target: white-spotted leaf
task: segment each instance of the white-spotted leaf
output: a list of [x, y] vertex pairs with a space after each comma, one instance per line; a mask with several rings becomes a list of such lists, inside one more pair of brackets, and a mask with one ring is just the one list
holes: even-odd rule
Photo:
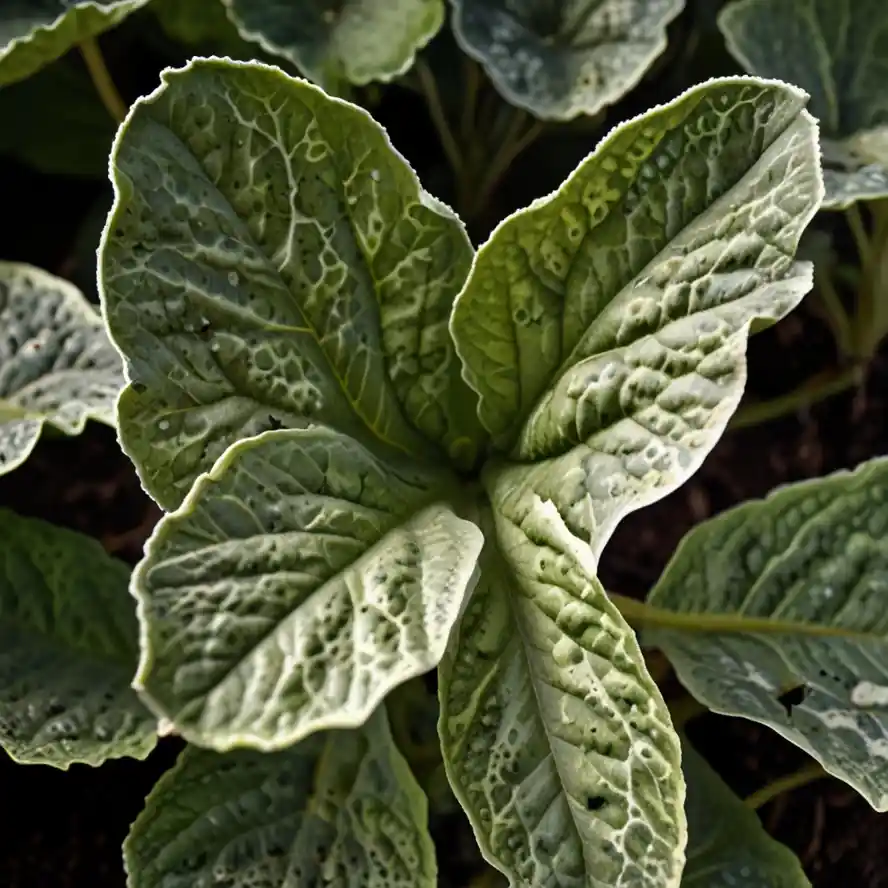
[[244, 38], [256, 41], [269, 53], [287, 59], [308, 77], [332, 92], [343, 92], [349, 84], [364, 85], [374, 80], [390, 81], [410, 68], [417, 52], [427, 44], [441, 28], [445, 17], [444, 0], [349, 0], [334, 4], [312, 0], [299, 4], [283, 0], [224, 0], [230, 16]]
[[842, 209], [859, 200], [869, 200], [888, 196], [888, 83], [885, 60], [888, 37], [888, 5], [882, 0], [739, 0], [725, 7], [718, 20], [730, 51], [747, 70], [761, 76], [782, 78], [811, 93], [810, 111], [819, 119], [823, 132], [824, 179], [826, 187], [825, 208]]
[[364, 111], [267, 65], [198, 58], [183, 69], [164, 71], [162, 87], [134, 105], [116, 140], [112, 159], [116, 198], [101, 245], [100, 279], [106, 318], [112, 337], [124, 355], [130, 383], [119, 402], [120, 436], [148, 491], [167, 509], [178, 507], [199, 472], [206, 471], [231, 443], [269, 429], [321, 423], [347, 433], [382, 452], [473, 464], [483, 445], [474, 395], [463, 383], [447, 326], [452, 303], [468, 272], [473, 252], [459, 219], [425, 192], [404, 159], [394, 151], [384, 131]]
[[27, 265], [0, 262], [0, 460], [0, 474], [10, 471], [25, 461], [35, 446], [46, 422], [69, 436], [80, 434], [89, 418], [113, 425], [115, 400], [123, 384], [122, 365], [104, 330], [101, 318], [76, 287], [66, 281]]
[[648, 68], [666, 47], [666, 27], [684, 8], [684, 0], [566, 0], [557, 3], [546, 0], [451, 0], [454, 8], [453, 26], [457, 39], [465, 51], [482, 63], [504, 98], [541, 118], [564, 120], [595, 113], [618, 100], [636, 85]]
[[467, 285], [458, 298], [451, 324], [468, 381], [480, 394], [480, 417], [507, 458], [488, 464], [482, 477], [492, 505], [499, 555], [483, 574], [442, 670], [442, 734], [449, 771], [489, 859], [509, 875], [514, 886], [677, 886], [681, 880], [685, 835], [678, 743], [658, 691], [646, 672], [631, 630], [608, 601], [594, 575], [601, 551], [622, 516], [668, 494], [687, 479], [719, 438], [744, 389], [749, 329], [775, 322], [795, 306], [812, 284], [810, 266], [792, 261], [798, 240], [822, 197], [815, 123], [804, 110], [805, 95], [784, 84], [741, 78], [712, 81], [614, 131], [555, 194], [508, 219], [479, 252]]
[[98, 765], [110, 758], [147, 756], [156, 742], [156, 722], [130, 687], [138, 656], [138, 635], [134, 603], [127, 590], [129, 571], [126, 565], [108, 556], [93, 539], [0, 509], [0, 746], [16, 761], [50, 765], [64, 769], [75, 763]]
[[[746, 503], [696, 527], [683, 541], [647, 600], [653, 610], [643, 640], [662, 649], [672, 662], [681, 681], [698, 700], [717, 712], [745, 717], [768, 725], [815, 757], [827, 771], [854, 786], [877, 810], [888, 810], [888, 551], [883, 543], [888, 529], [888, 460], [877, 459], [855, 470], [783, 487], [764, 500]], [[792, 690], [792, 703], [780, 698]]]
[[682, 743], [682, 768], [687, 786], [687, 811], [689, 834], [686, 864], [681, 884], [682, 888], [810, 888], [810, 884], [797, 858], [789, 849], [770, 837], [763, 827], [757, 815], [736, 796], [709, 765], [686, 741]]
[[176, 766], [157, 783], [123, 846], [130, 888], [203, 888], [214, 884], [228, 888], [303, 888], [326, 885], [342, 888], [436, 888], [437, 874], [433, 844], [427, 830], [427, 802], [393, 742], [383, 711], [378, 711], [362, 729], [317, 735], [285, 751], [274, 753], [238, 750], [223, 755], [191, 747], [184, 752]]
[[815, 123], [803, 109], [805, 95], [784, 84], [741, 78], [707, 82], [663, 107], [616, 129], [555, 194], [505, 221], [479, 251], [472, 273], [456, 304], [451, 325], [468, 381], [480, 394], [480, 416], [496, 443], [511, 456], [490, 478], [497, 509], [519, 525], [541, 502], [552, 502], [569, 529], [597, 555], [624, 514], [665, 496], [693, 473], [721, 435], [742, 394], [746, 375], [746, 341], [751, 330], [777, 321], [795, 307], [811, 286], [811, 265], [792, 261], [800, 236], [822, 197]]
[[686, 834], [679, 742], [660, 692], [648, 674], [634, 633], [611, 603], [590, 568], [590, 557], [570, 536], [554, 511], [541, 506], [534, 526], [517, 527], [500, 514], [485, 527], [487, 543], [481, 562], [481, 577], [440, 668], [440, 733], [447, 772], [456, 795], [468, 813], [484, 856], [507, 875], [515, 888], [677, 887], [681, 875]]
[[479, 528], [457, 517], [442, 500], [454, 491], [451, 478], [410, 467], [392, 468], [342, 434], [319, 429], [271, 431], [232, 446], [208, 475], [201, 476], [181, 508], [160, 521], [133, 579], [142, 625], [142, 660], [136, 682], [147, 703], [189, 741], [222, 750], [244, 745], [265, 749], [285, 748], [317, 730], [361, 725], [391, 688], [438, 665], [473, 579], [483, 540]]
[[83, 40], [94, 37], [119, 23], [128, 15], [145, 4], [149, 0], [4, 0], [0, 7], [0, 86], [24, 79], [60, 57]]

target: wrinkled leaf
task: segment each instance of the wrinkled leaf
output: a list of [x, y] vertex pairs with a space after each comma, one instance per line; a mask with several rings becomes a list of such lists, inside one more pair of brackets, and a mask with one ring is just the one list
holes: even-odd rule
[[76, 288], [66, 281], [27, 265], [0, 262], [0, 397], [0, 474], [10, 471], [26, 460], [39, 439], [44, 423], [48, 423], [67, 435], [81, 434], [88, 418], [114, 425], [114, 403], [123, 382], [120, 358], [108, 341], [101, 319]]
[[108, 556], [93, 539], [0, 509], [0, 744], [16, 761], [51, 765], [66, 770], [73, 762], [97, 765], [110, 758], [147, 756], [155, 744], [155, 722], [130, 686], [138, 655], [138, 634], [134, 604], [127, 590], [129, 571], [126, 565]]
[[804, 110], [806, 95], [787, 84], [733, 77], [695, 87], [676, 100], [615, 129], [553, 195], [506, 219], [480, 249], [470, 277], [456, 302], [451, 325], [468, 383], [480, 394], [480, 417], [499, 447], [526, 461], [554, 457], [614, 424], [639, 438], [705, 436], [707, 420], [673, 415], [723, 405], [717, 390], [728, 389], [738, 400], [742, 390], [746, 331], [753, 319], [774, 321], [793, 308], [810, 286], [810, 268], [791, 261], [801, 233], [817, 209], [822, 194], [814, 120]]
[[26, 78], [57, 59], [78, 43], [113, 27], [148, 0], [4, 0], [0, 10], [0, 86]]
[[601, 550], [621, 517], [671, 492], [692, 473], [722, 432], [743, 391], [749, 327], [775, 321], [795, 306], [811, 285], [811, 269], [792, 260], [801, 232], [816, 210], [822, 192], [814, 121], [803, 110], [805, 95], [786, 85], [742, 79], [711, 82], [614, 131], [556, 194], [505, 221], [481, 250], [456, 305], [451, 325], [468, 382], [480, 393], [481, 420], [510, 458], [486, 467], [485, 474], [501, 557], [483, 572], [442, 672], [442, 734], [449, 771], [487, 856], [520, 886], [555, 884], [553, 873], [569, 873], [568, 885], [678, 885], [684, 845], [683, 790], [678, 769], [678, 744], [659, 694], [645, 669], [630, 629], [609, 602], [594, 575]]
[[331, 92], [342, 92], [349, 84], [364, 85], [375, 80], [390, 81], [410, 68], [417, 52], [433, 38], [444, 22], [444, 0], [343, 0], [337, 3], [313, 0], [297, 5], [288, 0], [224, 0], [230, 15], [244, 38], [258, 42], [267, 52], [287, 59], [307, 76]]
[[787, 848], [770, 837], [762, 826], [755, 812], [742, 803], [701, 756], [686, 741], [682, 746], [682, 766], [687, 786], [687, 810], [689, 833], [686, 865], [681, 883], [682, 888], [811, 888], [796, 856]]
[[885, 75], [885, 42], [888, 31], [888, 5], [881, 0], [738, 0], [724, 8], [718, 20], [730, 51], [748, 71], [762, 76], [776, 77], [795, 84], [811, 93], [810, 109], [822, 126], [826, 208], [843, 209], [858, 200], [868, 200], [888, 196], [888, 140], [884, 134], [888, 118], [888, 82]]
[[679, 743], [663, 700], [646, 667], [634, 635], [591, 572], [588, 553], [569, 535], [554, 510], [541, 509], [531, 535], [497, 514], [496, 529], [488, 528], [480, 579], [440, 669], [441, 716], [439, 728], [447, 771], [455, 792], [469, 816], [484, 856], [508, 876], [515, 888], [602, 886], [678, 886], [683, 862], [686, 833]]
[[317, 422], [339, 429], [381, 452], [442, 460], [437, 442], [459, 463], [471, 464], [483, 444], [473, 395], [463, 382], [446, 325], [454, 297], [465, 279], [473, 254], [463, 227], [453, 213], [429, 196], [378, 125], [364, 112], [270, 66], [197, 59], [183, 69], [164, 72], [162, 87], [135, 105], [118, 135], [112, 157], [116, 199], [101, 246], [101, 286], [109, 329], [126, 360], [130, 384], [119, 403], [120, 436], [148, 491], [167, 509], [177, 507], [200, 471], [206, 471], [230, 443], [280, 425], [295, 427]]
[[270, 754], [241, 750], [223, 755], [188, 747], [175, 767], [158, 782], [123, 846], [130, 888], [194, 888], [217, 884], [232, 888], [291, 888], [326, 885], [348, 888], [436, 888], [435, 850], [427, 830], [427, 802], [391, 739], [384, 714], [380, 711], [362, 729], [317, 735], [286, 751]]
[[888, 460], [877, 459], [855, 470], [781, 488], [767, 499], [746, 503], [696, 527], [683, 541], [647, 600], [655, 610], [644, 641], [661, 648], [673, 663], [681, 681], [698, 700], [717, 712], [741, 716], [767, 724], [815, 757], [827, 771], [851, 784], [878, 810], [888, 810], [888, 607], [888, 552], [883, 544], [888, 528]]
[[553, 502], [573, 533], [593, 546], [596, 558], [617, 522], [625, 513], [661, 498], [690, 475], [719, 438], [746, 384], [745, 349], [749, 331], [775, 321], [793, 309], [811, 285], [811, 267], [792, 260], [801, 233], [817, 209], [822, 194], [815, 123], [803, 109], [805, 95], [786, 85], [740, 78], [712, 81], [615, 130], [553, 196], [505, 220], [479, 252], [469, 280], [457, 300], [451, 325], [468, 383], [480, 393], [480, 419], [512, 460], [499, 470], [495, 483], [504, 512], [518, 524], [535, 508], [535, 499]]
[[281, 749], [318, 730], [361, 725], [391, 688], [437, 666], [470, 585], [483, 540], [477, 527], [458, 518], [441, 499], [452, 491], [452, 479], [407, 466], [391, 469], [349, 438], [325, 429], [274, 431], [232, 446], [208, 475], [201, 476], [180, 509], [162, 520], [146, 547], [146, 557], [134, 574], [133, 587], [140, 602], [143, 656], [136, 682], [150, 706], [190, 741], [222, 750], [245, 744], [263, 749]]
[[684, 0], [567, 0], [558, 3], [545, 0], [451, 0], [454, 8], [453, 28], [458, 41], [467, 53], [482, 63], [504, 98], [540, 117], [561, 120], [597, 113], [602, 107], [615, 103], [636, 85], [650, 65], [666, 48], [666, 27], [684, 8]]

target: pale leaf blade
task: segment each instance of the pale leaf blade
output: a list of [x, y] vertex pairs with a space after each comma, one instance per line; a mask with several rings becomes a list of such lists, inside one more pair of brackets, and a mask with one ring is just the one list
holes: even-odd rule
[[0, 10], [0, 86], [24, 79], [59, 58], [81, 41], [94, 37], [118, 24], [128, 15], [145, 4], [149, 0], [5, 0]]
[[113, 426], [115, 400], [123, 384], [122, 365], [104, 330], [101, 318], [76, 287], [64, 280], [27, 265], [0, 262], [0, 325], [5, 335], [0, 341], [0, 475], [22, 464], [35, 446], [44, 423], [49, 423], [67, 435], [79, 435], [90, 418]]
[[[768, 498], [744, 504], [698, 526], [687, 535], [647, 600], [655, 610], [643, 640], [664, 650], [689, 692], [711, 709], [765, 723], [815, 757], [827, 771], [854, 786], [877, 810], [888, 810], [888, 612], [884, 605], [888, 559], [883, 542], [888, 520], [888, 461], [879, 458], [854, 470], [781, 488]], [[778, 698], [793, 688], [803, 699], [791, 706]]]
[[819, 119], [824, 135], [824, 177], [826, 188], [823, 208], [842, 210], [858, 200], [872, 200], [888, 196], [888, 155], [883, 151], [878, 159], [858, 155], [856, 141], [860, 135], [885, 124], [885, 113], [888, 108], [888, 88], [884, 73], [884, 58], [879, 37], [888, 27], [888, 6], [879, 0], [737, 0], [724, 8], [717, 19], [730, 51], [749, 72], [766, 77], [775, 77], [795, 84], [811, 94], [811, 112]]
[[[772, 321], [791, 310], [811, 284], [792, 260], [801, 233], [819, 206], [822, 194], [816, 124], [804, 109], [806, 94], [784, 83], [732, 77], [696, 86], [675, 100], [615, 129], [554, 194], [507, 219], [479, 251], [471, 274], [454, 307], [451, 327], [469, 384], [480, 394], [480, 418], [501, 449], [511, 449], [521, 459], [559, 456], [588, 434], [622, 421], [661, 395], [680, 404], [707, 397], [696, 381], [700, 365], [721, 346], [733, 348], [755, 318]], [[738, 399], [745, 370], [743, 359], [730, 371], [738, 374]], [[582, 426], [583, 436], [570, 431], [575, 421]]]
[[465, 279], [473, 251], [456, 216], [423, 191], [414, 173], [368, 114], [268, 65], [198, 58], [182, 69], [165, 71], [160, 89], [135, 104], [118, 134], [112, 156], [116, 196], [100, 249], [100, 278], [105, 314], [111, 335], [124, 356], [131, 385], [126, 397], [154, 415], [154, 421], [136, 425], [122, 413], [120, 436], [147, 489], [166, 509], [177, 507], [195, 479], [235, 440], [272, 428], [327, 424], [383, 452], [441, 459], [438, 444], [456, 460], [471, 464], [483, 443], [472, 394], [463, 383], [447, 326], [453, 299]]
[[123, 846], [130, 888], [169, 888], [222, 883], [229, 888], [278, 888], [326, 884], [353, 888], [436, 888], [437, 876], [434, 847], [427, 831], [427, 802], [393, 741], [383, 711], [378, 711], [362, 729], [317, 735], [287, 750], [273, 753], [238, 750], [222, 755], [190, 746], [174, 768], [157, 783]]
[[682, 766], [687, 786], [687, 810], [689, 834], [686, 864], [681, 884], [682, 888], [811, 888], [797, 857], [788, 848], [771, 838], [764, 829], [756, 813], [744, 804], [725, 784], [715, 771], [686, 741], [682, 743]]
[[537, 0], [451, 0], [454, 8], [453, 24], [456, 37], [466, 52], [482, 63], [496, 86], [508, 101], [544, 119], [567, 120], [582, 114], [591, 115], [612, 104], [631, 90], [666, 47], [666, 27], [684, 9], [684, 0], [604, 0], [592, 3], [581, 0], [569, 0], [559, 3], [541, 3]]
[[108, 556], [93, 539], [0, 509], [0, 745], [16, 761], [51, 765], [64, 769], [75, 763], [98, 765], [112, 757], [146, 758], [156, 742], [156, 721], [143, 706], [130, 686], [138, 655], [138, 633], [134, 603], [128, 592], [128, 566]]
[[355, 442], [339, 433], [318, 429], [272, 431], [232, 446], [208, 475], [201, 476], [181, 508], [160, 521], [133, 579], [143, 629], [141, 662], [136, 684], [151, 707], [191, 742], [221, 750], [245, 744], [262, 749], [281, 749], [320, 729], [359, 726], [392, 688], [437, 666], [472, 581], [483, 539], [474, 525], [457, 517], [442, 500], [452, 491], [453, 479], [407, 466], [392, 469]]
[[285, 58], [311, 79], [332, 92], [342, 92], [349, 84], [364, 85], [376, 80], [389, 81], [406, 72], [412, 65], [416, 54], [437, 34], [444, 22], [444, 0], [354, 0], [334, 7], [321, 4], [306, 4], [299, 8], [284, 0], [224, 0], [231, 18], [244, 38], [256, 41], [267, 52]]
[[515, 888], [677, 887], [681, 876], [686, 835], [679, 741], [660, 693], [647, 671], [633, 632], [610, 602], [576, 545], [557, 529], [557, 519], [543, 509], [530, 535], [499, 514], [482, 558], [481, 577], [440, 668], [440, 733], [448, 777], [470, 819], [485, 857], [507, 875]]

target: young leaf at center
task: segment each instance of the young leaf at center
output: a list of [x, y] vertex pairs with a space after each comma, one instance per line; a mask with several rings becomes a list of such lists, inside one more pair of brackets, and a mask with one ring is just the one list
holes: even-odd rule
[[134, 604], [126, 589], [130, 573], [126, 565], [107, 555], [93, 539], [0, 509], [0, 745], [17, 761], [52, 765], [64, 769], [75, 763], [99, 765], [107, 759], [128, 756], [145, 759], [156, 743], [156, 721], [129, 687], [138, 656], [138, 634]]
[[828, 772], [853, 785], [878, 811], [888, 810], [888, 578], [888, 553], [883, 542], [888, 529], [888, 459], [876, 459], [856, 470], [784, 487], [766, 499], [744, 504], [698, 526], [685, 538], [647, 600], [652, 609], [644, 641], [661, 648], [675, 666], [679, 678], [697, 699], [716, 712], [741, 716], [767, 724], [815, 757]]
[[79, 435], [90, 418], [113, 426], [115, 401], [123, 383], [122, 362], [108, 340], [99, 316], [76, 287], [64, 280], [27, 265], [0, 262], [0, 369], [0, 474], [10, 471], [25, 461], [35, 446], [46, 422], [68, 435]]
[[197, 475], [207, 470], [230, 444], [268, 429], [321, 423], [353, 436], [382, 454], [472, 465], [484, 446], [473, 393], [464, 385], [447, 326], [452, 303], [471, 265], [472, 249], [459, 219], [422, 189], [414, 173], [366, 112], [267, 65], [198, 58], [181, 70], [165, 70], [161, 88], [135, 104], [119, 132], [112, 155], [116, 199], [100, 247], [101, 287], [107, 326], [125, 359], [129, 382], [118, 404], [121, 441], [149, 492], [166, 509], [178, 507]]
[[189, 741], [222, 750], [244, 745], [265, 749], [282, 749], [319, 729], [361, 725], [392, 687], [437, 666], [471, 584], [482, 542], [479, 528], [457, 517], [443, 500], [454, 491], [452, 477], [405, 465], [397, 468], [382, 463], [361, 445], [338, 433], [319, 428], [269, 432], [233, 445], [208, 475], [201, 476], [181, 508], [160, 521], [133, 579], [142, 625], [142, 660], [136, 682], [149, 705]]
[[273, 753], [239, 750], [222, 755], [191, 747], [184, 752], [176, 766], [158, 782], [123, 846], [130, 888], [171, 888], [218, 885], [227, 888], [306, 888], [320, 885], [355, 888], [436, 888], [437, 874], [433, 843], [427, 829], [427, 802], [392, 739], [384, 713], [380, 711], [362, 729], [317, 735], [285, 751]]
[[742, 77], [708, 82], [613, 131], [556, 193], [507, 219], [480, 250], [450, 322], [467, 381], [480, 395], [480, 417], [503, 456], [482, 473], [495, 524], [480, 581], [441, 669], [441, 732], [448, 771], [487, 857], [522, 888], [548, 883], [564, 872], [578, 885], [609, 884], [675, 886], [680, 882], [685, 831], [678, 747], [664, 704], [644, 667], [632, 631], [610, 603], [594, 575], [601, 551], [621, 517], [666, 495], [686, 480], [717, 441], [743, 393], [748, 333], [784, 317], [811, 287], [811, 266], [792, 261], [798, 242], [823, 197], [815, 121], [804, 110], [805, 94], [785, 84]]

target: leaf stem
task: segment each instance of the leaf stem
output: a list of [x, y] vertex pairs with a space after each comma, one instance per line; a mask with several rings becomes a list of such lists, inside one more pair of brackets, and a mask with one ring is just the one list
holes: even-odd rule
[[96, 38], [88, 37], [79, 42], [78, 46], [86, 65], [92, 81], [101, 100], [106, 109], [115, 121], [122, 123], [127, 113], [127, 107], [115, 85], [106, 64]]
[[728, 425], [730, 429], [744, 428], [760, 424], [804, 409], [860, 384], [862, 380], [862, 368], [856, 365], [840, 370], [828, 370], [817, 374], [802, 385], [786, 394], [770, 400], [743, 406], [736, 413]]
[[743, 614], [671, 611], [614, 593], [608, 593], [608, 597], [624, 618], [634, 627], [649, 627], [678, 630], [685, 632], [718, 633], [786, 634], [853, 639], [870, 639], [869, 634], [836, 626], [797, 622], [770, 618], [766, 616], [747, 616]]
[[516, 109], [515, 114], [510, 122], [502, 143], [487, 169], [487, 173], [478, 189], [476, 197], [472, 204], [472, 215], [480, 211], [486, 205], [494, 191], [514, 160], [530, 146], [544, 131], [545, 125], [541, 120], [535, 120], [522, 134], [521, 129], [527, 115], [523, 110]]
[[845, 210], [845, 217], [854, 240], [861, 260], [862, 265], [867, 266], [872, 262], [872, 245], [864, 221], [857, 204], [853, 204]]
[[417, 73], [422, 91], [425, 97], [431, 118], [441, 140], [443, 149], [458, 181], [462, 176], [464, 164], [461, 150], [448, 121], [434, 76], [429, 65], [420, 57], [415, 64], [415, 69]]
[[823, 308], [826, 321], [832, 332], [840, 352], [846, 356], [852, 354], [853, 348], [853, 327], [834, 282], [828, 270], [824, 268], [815, 278], [816, 292]]
[[801, 787], [829, 775], [817, 761], [810, 761], [796, 771], [772, 781], [750, 795], [744, 800], [746, 805], [754, 810], [758, 810], [781, 794]]

